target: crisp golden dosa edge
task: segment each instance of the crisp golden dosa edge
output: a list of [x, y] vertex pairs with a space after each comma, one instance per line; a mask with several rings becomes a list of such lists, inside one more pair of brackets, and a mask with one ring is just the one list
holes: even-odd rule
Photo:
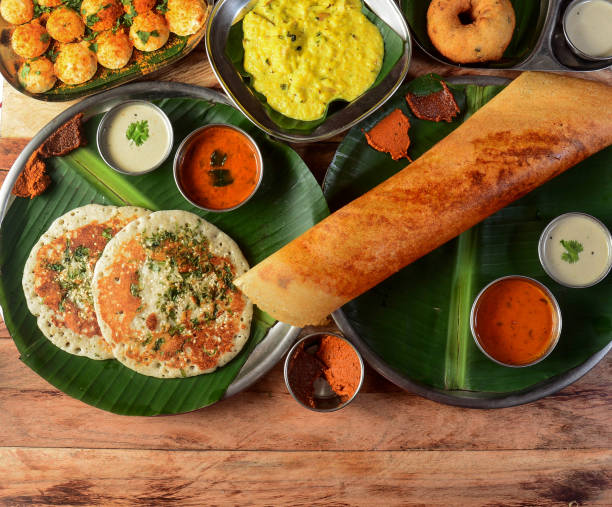
[[318, 224], [240, 277], [236, 283], [256, 304], [279, 320], [295, 325], [312, 324], [394, 273], [580, 161], [612, 143], [612, 123], [610, 110], [612, 87], [578, 79], [539, 73], [524, 73], [461, 126], [409, 166]]

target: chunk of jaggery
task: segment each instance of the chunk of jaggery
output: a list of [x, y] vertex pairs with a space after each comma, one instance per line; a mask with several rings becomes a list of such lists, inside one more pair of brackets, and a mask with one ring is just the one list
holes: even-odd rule
[[411, 110], [416, 117], [423, 120], [438, 122], [442, 121], [449, 122], [460, 112], [459, 108], [452, 93], [449, 89], [444, 81], [440, 81], [443, 89], [437, 92], [422, 96], [413, 94], [408, 92], [406, 96], [406, 100]]
[[410, 140], [408, 132], [410, 127], [409, 119], [400, 109], [396, 109], [389, 114], [375, 125], [371, 130], [365, 133], [366, 140], [371, 147], [379, 151], [389, 153], [394, 160], [398, 160], [402, 158], [409, 158], [408, 153], [408, 149], [410, 145]]
[[52, 133], [40, 147], [40, 155], [44, 158], [55, 156], [62, 156], [67, 154], [79, 147], [88, 144], [83, 129], [83, 113], [78, 113]]

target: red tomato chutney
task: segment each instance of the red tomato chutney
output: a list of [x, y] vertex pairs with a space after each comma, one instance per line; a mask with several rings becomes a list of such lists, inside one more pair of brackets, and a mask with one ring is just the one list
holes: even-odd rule
[[259, 153], [253, 141], [238, 129], [224, 125], [212, 125], [196, 133], [188, 142], [178, 168], [178, 178], [181, 189], [187, 198], [197, 205], [212, 210], [223, 210], [233, 208], [245, 201], [253, 194], [260, 180], [262, 168]]
[[475, 305], [472, 318], [472, 328], [476, 339], [485, 352], [499, 362], [514, 366], [524, 366], [537, 361], [547, 354], [558, 337], [560, 329], [560, 321], [557, 307], [547, 290], [531, 279], [516, 276], [504, 278], [492, 283], [479, 297]]

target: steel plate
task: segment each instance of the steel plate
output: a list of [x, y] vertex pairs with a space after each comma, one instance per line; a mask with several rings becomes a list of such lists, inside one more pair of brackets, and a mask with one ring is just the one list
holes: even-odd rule
[[[0, 190], [0, 235], [2, 222], [7, 211], [14, 198], [10, 192], [17, 178], [25, 166], [26, 161], [33, 152], [48, 136], [69, 119], [79, 112], [83, 112], [86, 119], [105, 111], [117, 104], [130, 99], [140, 99], [151, 100], [172, 97], [192, 97], [229, 105], [228, 99], [221, 93], [205, 88], [184, 84], [168, 82], [142, 82], [123, 86], [83, 100], [64, 111], [39, 131], [33, 139], [28, 143], [11, 168]], [[297, 338], [302, 329], [278, 322], [268, 332], [266, 336], [256, 347], [226, 392], [224, 398], [230, 397], [247, 388], [268, 372], [284, 355]], [[3, 312], [0, 307], [0, 317]]]
[[[368, 364], [381, 375], [401, 388], [440, 403], [469, 408], [489, 409], [509, 407], [529, 403], [550, 395], [568, 386], [583, 376], [605, 357], [612, 348], [612, 342], [594, 354], [581, 364], [561, 374], [535, 384], [526, 389], [507, 393], [491, 393], [457, 390], [445, 390], [433, 387], [413, 380], [388, 365], [358, 334], [351, 325], [341, 308], [332, 313], [332, 318], [342, 333], [354, 343]], [[510, 79], [488, 76], [459, 76], [445, 79], [452, 84], [501, 85], [510, 83]]]

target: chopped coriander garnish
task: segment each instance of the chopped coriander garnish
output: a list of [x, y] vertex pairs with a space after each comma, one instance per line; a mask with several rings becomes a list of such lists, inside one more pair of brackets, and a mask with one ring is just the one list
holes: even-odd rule
[[126, 136], [128, 140], [132, 141], [137, 146], [141, 146], [149, 137], [149, 133], [148, 122], [149, 121], [145, 120], [140, 121], [132, 122], [129, 126], [126, 132]]
[[54, 63], [56, 61], [59, 51], [55, 49], [51, 48], [47, 51], [46, 55], [49, 60]]
[[163, 14], [167, 13], [168, 9], [168, 0], [162, 0], [160, 4], [156, 7], [156, 10]]
[[139, 38], [142, 42], [144, 44], [146, 44], [151, 36], [155, 37], [159, 37], [159, 33], [156, 29], [150, 32], [146, 31], [138, 30], [136, 33]]
[[89, 256], [89, 248], [82, 246], [84, 245], [80, 245], [75, 249], [73, 254], [75, 258], [80, 259], [84, 258]]
[[98, 32], [94, 31], [87, 27], [86, 28], [86, 34], [83, 38], [84, 41], [88, 41], [92, 40], [96, 38], [98, 34]]
[[90, 43], [88, 47], [92, 52], [97, 53], [98, 49], [98, 43]]
[[130, 284], [130, 293], [135, 297], [139, 297], [140, 291], [138, 284], [132, 284], [134, 283]]
[[160, 338], [155, 341], [153, 348], [154, 351], [159, 351], [159, 350], [161, 346], [165, 341], [164, 338]]
[[24, 79], [29, 75], [31, 68], [30, 64], [29, 63], [25, 63], [22, 68], [21, 73], [21, 78]]
[[94, 25], [96, 23], [100, 21], [100, 18], [98, 14], [96, 13], [97, 14], [92, 14], [87, 16], [86, 19], [86, 25], [90, 27]]
[[104, 238], [110, 240], [112, 237], [112, 228], [111, 227], [103, 229], [102, 233], [101, 233]]
[[575, 240], [561, 240], [560, 243], [567, 250], [562, 254], [561, 259], [571, 264], [576, 263], [579, 259], [579, 255], [583, 250], [583, 245], [579, 242]]
[[204, 347], [203, 348], [204, 352], [210, 357], [214, 356], [218, 351], [218, 347], [217, 347], [211, 351], [210, 351]]
[[49, 263], [48, 265], [47, 263], [47, 268], [51, 270], [56, 271], [58, 272], [63, 270], [64, 268], [64, 266], [60, 263]]

